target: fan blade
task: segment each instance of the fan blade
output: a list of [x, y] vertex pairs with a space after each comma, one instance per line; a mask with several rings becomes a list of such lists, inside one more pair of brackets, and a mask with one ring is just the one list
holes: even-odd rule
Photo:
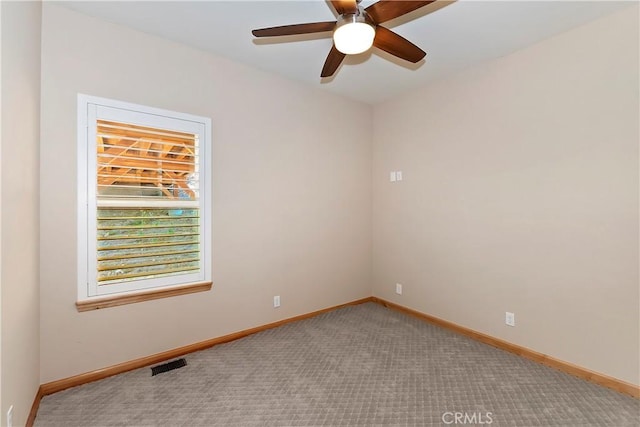
[[335, 45], [334, 45], [328, 55], [325, 62], [321, 73], [321, 77], [328, 77], [333, 75], [342, 62], [346, 55], [336, 49]]
[[338, 14], [341, 15], [347, 13], [356, 13], [357, 9], [357, 4], [356, 0], [331, 0], [331, 3]]
[[333, 31], [337, 21], [328, 21], [326, 22], [320, 22], [300, 24], [289, 25], [266, 28], [253, 30], [252, 33], [255, 37], [267, 37], [278, 36], [295, 35], [313, 33], [326, 32]]
[[425, 52], [415, 45], [391, 30], [381, 26], [377, 26], [373, 45], [378, 48], [387, 52], [395, 56], [413, 63], [419, 62], [426, 54]]
[[376, 24], [382, 23], [401, 16], [434, 2], [436, 0], [418, 1], [407, 1], [385, 0], [381, 0], [364, 9]]

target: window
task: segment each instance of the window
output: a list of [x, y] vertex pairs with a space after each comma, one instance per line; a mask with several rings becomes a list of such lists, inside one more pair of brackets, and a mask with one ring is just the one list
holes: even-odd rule
[[79, 95], [78, 100], [78, 301], [135, 294], [141, 291], [174, 290], [179, 287], [211, 285], [211, 119], [83, 95]]

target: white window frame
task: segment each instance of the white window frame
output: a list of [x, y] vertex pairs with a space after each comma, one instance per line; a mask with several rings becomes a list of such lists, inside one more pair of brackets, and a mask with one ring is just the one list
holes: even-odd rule
[[[99, 298], [133, 294], [143, 291], [166, 289], [193, 284], [211, 283], [212, 277], [212, 199], [212, 157], [211, 118], [203, 117], [82, 94], [78, 94], [77, 165], [77, 204], [77, 253], [78, 301], [86, 301]], [[98, 205], [96, 190], [97, 159], [96, 148], [96, 119], [105, 119], [199, 134], [199, 172], [200, 192], [199, 196], [201, 268], [196, 272], [163, 277], [141, 279], [103, 286], [97, 286], [97, 228], [96, 213]], [[182, 201], [168, 201], [159, 203], [163, 206], [181, 206]], [[154, 203], [146, 203], [142, 207], [151, 207]]]

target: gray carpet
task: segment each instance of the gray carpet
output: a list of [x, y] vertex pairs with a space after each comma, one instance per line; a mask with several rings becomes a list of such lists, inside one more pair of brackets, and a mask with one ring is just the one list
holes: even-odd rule
[[396, 426], [481, 425], [508, 426], [640, 426], [640, 401], [491, 347], [373, 303], [338, 309], [310, 319], [289, 324], [186, 356], [187, 366], [151, 377], [151, 368], [144, 368], [47, 396], [42, 399], [35, 426]]

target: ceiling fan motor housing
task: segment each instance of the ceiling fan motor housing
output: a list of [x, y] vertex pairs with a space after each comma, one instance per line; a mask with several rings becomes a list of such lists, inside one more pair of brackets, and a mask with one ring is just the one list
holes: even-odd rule
[[344, 25], [352, 23], [364, 23], [369, 25], [374, 28], [376, 25], [365, 10], [358, 4], [356, 13], [344, 13], [338, 17], [336, 25], [336, 29]]

